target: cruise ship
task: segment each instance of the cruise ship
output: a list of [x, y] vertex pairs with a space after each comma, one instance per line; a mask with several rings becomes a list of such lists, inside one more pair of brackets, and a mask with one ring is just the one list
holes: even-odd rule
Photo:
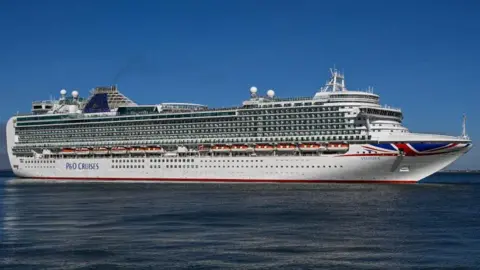
[[349, 183], [415, 183], [446, 167], [471, 149], [472, 144], [465, 132], [458, 136], [416, 133], [408, 130], [403, 124], [402, 110], [382, 105], [378, 95], [371, 90], [350, 90], [346, 87], [344, 75], [335, 69], [331, 69], [329, 81], [311, 96], [305, 97], [279, 98], [272, 89], [261, 95], [255, 86], [250, 87], [249, 97], [240, 106], [225, 108], [210, 108], [205, 105], [189, 103], [159, 103], [152, 105], [139, 105], [121, 93], [116, 86], [96, 87], [84, 99], [77, 90], [69, 93], [63, 88], [57, 100], [38, 101], [32, 102], [32, 112], [22, 115], [18, 114], [9, 119], [6, 130], [8, 155], [13, 172], [19, 177], [37, 179], [104, 181], [215, 182], [257, 182], [302, 183], [332, 182]]

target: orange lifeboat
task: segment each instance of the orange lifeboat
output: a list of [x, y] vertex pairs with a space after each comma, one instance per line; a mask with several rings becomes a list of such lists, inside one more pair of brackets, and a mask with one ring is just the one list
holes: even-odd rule
[[60, 154], [67, 155], [74, 155], [76, 154], [75, 149], [71, 148], [63, 148], [60, 152]]
[[329, 143], [327, 146], [327, 150], [330, 151], [339, 151], [337, 152], [343, 151], [347, 151], [349, 149], [349, 145], [344, 143]]
[[226, 145], [216, 145], [211, 148], [213, 152], [220, 153], [226, 153], [230, 152], [230, 146]]
[[145, 152], [145, 148], [143, 147], [133, 147], [131, 148], [127, 151], [131, 154], [144, 154]]
[[278, 144], [276, 148], [277, 151], [280, 152], [287, 152], [296, 151], [297, 149], [296, 145], [292, 144]]
[[246, 145], [232, 145], [231, 150], [233, 152], [246, 152], [250, 150], [252, 148], [250, 148]]
[[198, 147], [198, 151], [201, 152], [208, 152], [210, 151], [210, 147], [209, 147], [205, 145], [199, 145]]
[[269, 144], [259, 144], [255, 146], [255, 151], [258, 152], [270, 152], [274, 151], [274, 146], [273, 146]]
[[107, 155], [108, 153], [108, 149], [104, 147], [100, 147], [98, 148], [94, 148], [92, 152], [93, 152], [94, 155]]
[[91, 151], [90, 150], [89, 148], [79, 148], [75, 150], [76, 154], [79, 155], [89, 155]]
[[153, 146], [145, 148], [145, 153], [152, 154], [157, 154], [164, 153], [164, 149], [161, 147], [156, 146]]
[[299, 147], [300, 151], [305, 152], [316, 152], [320, 150], [321, 149], [321, 145], [317, 143], [303, 143], [299, 145]]
[[115, 155], [122, 155], [127, 153], [127, 149], [124, 147], [114, 147], [111, 149], [111, 153]]

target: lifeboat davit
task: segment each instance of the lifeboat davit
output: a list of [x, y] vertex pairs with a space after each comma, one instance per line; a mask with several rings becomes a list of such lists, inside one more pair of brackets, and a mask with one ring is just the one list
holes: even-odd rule
[[79, 148], [75, 150], [76, 154], [79, 155], [89, 155], [91, 151], [90, 150], [89, 148]]
[[259, 144], [255, 146], [255, 151], [258, 152], [270, 152], [274, 151], [274, 146], [269, 144]]
[[152, 154], [160, 154], [165, 152], [163, 148], [162, 147], [152, 146], [153, 147], [148, 147], [145, 149], [145, 153]]
[[276, 148], [277, 151], [280, 152], [287, 152], [296, 151], [297, 149], [296, 145], [292, 144], [278, 144]]
[[122, 155], [127, 153], [127, 149], [124, 147], [114, 147], [111, 149], [111, 153], [117, 155]]
[[329, 143], [327, 146], [327, 151], [338, 151], [336, 152], [347, 151], [349, 149], [349, 145], [344, 143]]
[[62, 150], [61, 148], [60, 154], [65, 155], [76, 155], [75, 149], [69, 148], [63, 148]]
[[104, 155], [108, 154], [108, 149], [104, 147], [100, 147], [98, 148], [94, 148], [92, 151], [94, 155]]
[[213, 152], [220, 153], [226, 153], [230, 152], [230, 146], [226, 145], [216, 145], [211, 148]]
[[317, 143], [303, 143], [299, 145], [299, 147], [300, 151], [305, 152], [316, 152], [321, 150], [321, 145]]

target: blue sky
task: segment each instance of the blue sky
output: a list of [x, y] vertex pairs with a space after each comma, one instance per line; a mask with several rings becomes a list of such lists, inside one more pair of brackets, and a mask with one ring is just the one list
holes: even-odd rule
[[[268, 0], [226, 1], [150, 1], [146, 0], [132, 1], [16, 1], [2, 0], [0, 5], [0, 91], [3, 100], [0, 109], [0, 121], [4, 121], [16, 111], [29, 111], [32, 100], [47, 99], [52, 95], [56, 96], [61, 88], [76, 89], [85, 96], [91, 87], [116, 83], [122, 92], [138, 103], [156, 103], [166, 101], [179, 101], [203, 103], [213, 107], [237, 105], [248, 96], [249, 86], [256, 85], [261, 93], [271, 88], [280, 96], [312, 96], [328, 77], [328, 69], [334, 65], [345, 71], [347, 85], [350, 89], [373, 87], [375, 92], [380, 94], [382, 103], [402, 108], [405, 116], [405, 125], [413, 131], [460, 135], [462, 114], [466, 112], [468, 119], [468, 131], [473, 140], [480, 138], [479, 80], [480, 70], [480, 1], [314, 1], [272, 1]], [[480, 149], [475, 148], [455, 166], [479, 168]]]

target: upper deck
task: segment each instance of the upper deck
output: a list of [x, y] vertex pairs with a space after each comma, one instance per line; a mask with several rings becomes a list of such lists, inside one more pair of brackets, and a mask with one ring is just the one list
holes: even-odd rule
[[372, 91], [353, 91], [346, 88], [343, 76], [332, 70], [332, 78], [314, 96], [285, 98], [277, 97], [273, 90], [268, 90], [265, 95], [259, 95], [256, 87], [250, 88], [250, 97], [239, 106], [223, 108], [210, 108], [203, 104], [166, 102], [152, 105], [139, 105], [120, 93], [116, 86], [95, 88], [87, 99], [82, 99], [76, 90], [67, 98], [66, 91], [62, 91], [60, 100], [47, 103], [53, 108], [45, 113], [37, 113], [27, 116], [16, 116], [13, 120], [18, 144], [28, 150], [30, 146], [46, 145], [55, 146], [70, 145], [81, 146], [123, 144], [191, 145], [198, 143], [227, 143], [302, 142], [302, 141], [363, 143], [369, 141], [451, 141], [456, 138], [430, 135], [423, 136], [412, 133], [402, 125], [403, 115], [400, 109], [380, 104], [380, 97]]
[[353, 107], [360, 107], [359, 113], [367, 115], [380, 115], [393, 117], [401, 120], [403, 117], [400, 109], [380, 105], [378, 95], [374, 94], [371, 89], [364, 91], [356, 91], [346, 90], [344, 76], [335, 70], [331, 70], [331, 79], [312, 97], [299, 97], [281, 98], [276, 96], [274, 90], [268, 90], [265, 96], [258, 95], [256, 87], [251, 87], [249, 99], [244, 101], [241, 106], [222, 108], [209, 108], [205, 105], [190, 103], [163, 103], [152, 105], [139, 105], [118, 91], [116, 86], [94, 88], [88, 98], [82, 98], [77, 91], [73, 91], [71, 96], [66, 97], [66, 91], [62, 89], [60, 99], [43, 102], [33, 102], [31, 115], [18, 115], [15, 120], [19, 123], [36, 122], [38, 124], [61, 120], [71, 120], [75, 122], [91, 121], [97, 118], [108, 118], [117, 117], [124, 120], [137, 116], [142, 117], [151, 116], [149, 119], [193, 117], [212, 117], [236, 114], [240, 111], [253, 111], [261, 109], [273, 113], [289, 112], [291, 108], [319, 106], [326, 107], [348, 106]]

